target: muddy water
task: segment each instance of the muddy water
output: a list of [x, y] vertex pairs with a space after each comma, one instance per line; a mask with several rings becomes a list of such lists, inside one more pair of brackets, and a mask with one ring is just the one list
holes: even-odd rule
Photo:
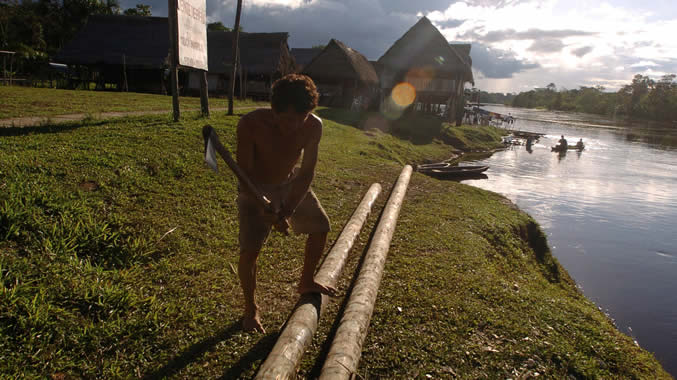
[[[503, 194], [536, 219], [546, 232], [554, 254], [577, 282], [585, 294], [614, 319], [619, 330], [631, 336], [644, 348], [652, 352], [673, 376], [677, 376], [677, 125], [641, 124], [625, 124], [593, 115], [521, 109], [498, 106], [485, 106], [489, 110], [518, 117], [513, 129], [546, 133], [528, 152], [525, 146], [515, 146], [477, 162], [490, 166], [487, 179], [463, 181], [468, 184]], [[549, 150], [563, 134], [571, 145], [582, 138], [587, 147], [581, 152], [569, 151], [563, 156]]]

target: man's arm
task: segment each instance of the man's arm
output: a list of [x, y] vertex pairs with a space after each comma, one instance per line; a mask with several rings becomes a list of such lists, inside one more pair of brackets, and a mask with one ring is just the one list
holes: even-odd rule
[[303, 149], [303, 158], [300, 170], [297, 175], [293, 180], [291, 184], [291, 189], [284, 203], [282, 212], [284, 217], [289, 217], [300, 203], [309, 189], [315, 174], [315, 169], [318, 157], [319, 144], [322, 134], [322, 120], [311, 113], [308, 122], [312, 123], [312, 131], [306, 144]]

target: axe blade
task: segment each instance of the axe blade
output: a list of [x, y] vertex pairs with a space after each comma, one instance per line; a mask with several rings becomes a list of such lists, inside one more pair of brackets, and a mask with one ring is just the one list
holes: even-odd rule
[[205, 146], [205, 153], [204, 158], [207, 165], [218, 174], [218, 167], [216, 158], [216, 154], [212, 140], [212, 134], [213, 128], [210, 126], [206, 126], [203, 130], [203, 135]]

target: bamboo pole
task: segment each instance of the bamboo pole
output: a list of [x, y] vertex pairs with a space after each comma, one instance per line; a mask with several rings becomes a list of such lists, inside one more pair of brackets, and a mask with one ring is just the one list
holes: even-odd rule
[[365, 259], [347, 304], [320, 375], [320, 380], [351, 379], [355, 373], [360, 359], [363, 344], [366, 336], [383, 272], [386, 259], [399, 214], [412, 172], [412, 166], [406, 165], [402, 171], [385, 207], [369, 248], [366, 254]]
[[242, 5], [243, 0], [238, 0], [237, 3], [236, 16], [235, 23], [233, 31], [232, 62], [232, 67], [230, 79], [229, 99], [228, 106], [228, 111], [227, 115], [233, 115], [233, 107], [235, 87], [236, 74], [238, 53], [240, 21]]
[[[255, 379], [287, 379], [294, 378], [301, 359], [306, 349], [310, 344], [326, 305], [327, 295], [307, 294], [300, 298], [292, 314], [286, 323], [275, 345], [265, 361], [261, 366]], [[370, 187], [328, 254], [314, 278], [316, 282], [335, 287], [337, 283], [350, 251], [365, 222], [375, 200], [381, 191], [381, 186], [376, 182]]]

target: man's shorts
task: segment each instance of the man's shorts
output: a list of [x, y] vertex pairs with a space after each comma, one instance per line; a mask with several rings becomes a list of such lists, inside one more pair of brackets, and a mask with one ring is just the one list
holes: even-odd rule
[[[238, 194], [239, 228], [240, 251], [259, 252], [271, 230], [271, 223], [266, 220], [263, 208], [251, 197], [242, 192]], [[291, 227], [296, 234], [325, 233], [330, 231], [329, 219], [313, 191], [309, 189], [305, 196], [289, 219]], [[279, 204], [287, 195], [291, 188], [289, 184], [280, 186], [261, 186], [261, 191], [270, 199], [273, 204]]]

